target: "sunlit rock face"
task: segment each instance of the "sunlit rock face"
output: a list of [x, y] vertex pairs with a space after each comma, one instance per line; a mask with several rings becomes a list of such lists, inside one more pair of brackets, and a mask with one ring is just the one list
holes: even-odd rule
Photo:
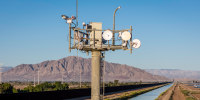
[[[90, 57], [89, 59], [79, 57], [70, 56], [65, 58], [57, 60], [45, 61], [38, 64], [22, 64], [15, 67], [3, 73], [3, 81], [33, 81], [35, 76], [37, 80], [38, 74], [38, 69], [39, 71], [40, 81], [61, 81], [62, 76], [63, 74], [64, 81], [68, 81], [66, 82], [73, 81], [78, 82], [80, 77], [80, 67], [82, 71], [81, 76], [82, 74], [82, 81], [86, 82], [90, 82], [91, 74], [91, 61]], [[138, 68], [132, 67], [133, 66], [124, 65], [113, 63], [106, 62], [105, 79], [106, 81], [110, 81], [119, 80], [120, 82], [124, 82], [143, 81], [153, 81], [168, 80], [167, 78], [156, 75], [153, 75]]]

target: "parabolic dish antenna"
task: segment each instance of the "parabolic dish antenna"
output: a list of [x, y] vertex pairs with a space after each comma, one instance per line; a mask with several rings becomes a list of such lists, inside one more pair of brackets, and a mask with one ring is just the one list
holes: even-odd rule
[[139, 39], [134, 39], [132, 42], [133, 46], [132, 44], [133, 48], [139, 48], [141, 45], [141, 43]]
[[129, 39], [130, 41], [131, 36], [130, 32], [126, 31], [124, 32], [123, 32], [121, 36], [122, 40], [128, 41]]
[[106, 40], [110, 40], [111, 39], [113, 35], [112, 31], [108, 30], [107, 30], [103, 32], [103, 38]]

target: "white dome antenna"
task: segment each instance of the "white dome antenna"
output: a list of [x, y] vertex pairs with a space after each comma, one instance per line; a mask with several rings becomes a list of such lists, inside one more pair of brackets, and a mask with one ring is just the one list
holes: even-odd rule
[[113, 35], [112, 31], [108, 30], [107, 30], [103, 32], [103, 38], [106, 40], [110, 40], [111, 39]]
[[139, 48], [141, 45], [141, 43], [139, 39], [134, 39], [132, 42], [133, 49], [134, 48]]
[[123, 32], [121, 36], [122, 40], [126, 41], [130, 40], [131, 36], [130, 32], [126, 31], [124, 32]]

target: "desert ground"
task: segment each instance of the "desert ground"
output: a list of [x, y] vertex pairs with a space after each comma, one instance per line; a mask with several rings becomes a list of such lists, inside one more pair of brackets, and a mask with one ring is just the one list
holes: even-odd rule
[[171, 87], [163, 94], [157, 99], [159, 100], [200, 100], [200, 88], [195, 88], [193, 83], [176, 83]]

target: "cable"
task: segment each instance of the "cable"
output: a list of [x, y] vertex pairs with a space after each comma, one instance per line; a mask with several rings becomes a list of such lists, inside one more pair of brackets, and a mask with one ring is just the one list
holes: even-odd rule
[[[81, 65], [79, 68], [80, 74], [80, 89], [82, 85], [81, 83], [82, 81], [81, 77], [82, 79], [81, 75], [82, 71], [81, 69]], [[79, 59], [78, 54], [78, 48], [77, 51], [77, 63]]]
[[104, 67], [103, 72], [103, 100], [104, 100], [105, 87], [105, 66], [106, 68], [105, 63], [105, 50], [104, 52], [104, 62], [103, 69]]
[[75, 26], [73, 27], [77, 27], [79, 25], [77, 25], [73, 22], [72, 22]]

